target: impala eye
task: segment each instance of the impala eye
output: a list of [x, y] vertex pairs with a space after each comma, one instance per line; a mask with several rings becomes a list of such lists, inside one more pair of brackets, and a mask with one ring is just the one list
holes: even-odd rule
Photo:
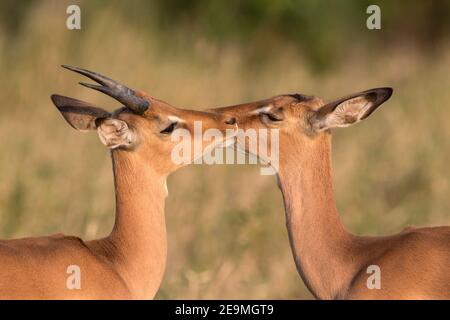
[[160, 133], [165, 134], [169, 134], [173, 132], [176, 127], [178, 123], [179, 122], [172, 122], [169, 126], [164, 129], [165, 130], [160, 131]]
[[271, 113], [261, 113], [259, 114], [263, 117], [265, 117], [269, 120], [273, 122], [276, 122], [281, 121], [284, 119], [281, 116], [275, 115]]

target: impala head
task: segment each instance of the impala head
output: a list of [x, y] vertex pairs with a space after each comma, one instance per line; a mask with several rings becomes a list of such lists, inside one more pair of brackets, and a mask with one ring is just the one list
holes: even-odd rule
[[[237, 129], [235, 119], [231, 116], [205, 112], [178, 109], [141, 91], [135, 91], [111, 79], [94, 72], [75, 67], [63, 66], [67, 69], [77, 72], [99, 83], [99, 85], [80, 83], [85, 86], [102, 92], [114, 98], [124, 105], [111, 113], [85, 102], [60, 95], [52, 95], [51, 99], [68, 123], [74, 128], [80, 131], [88, 131], [95, 130], [103, 144], [110, 149], [124, 150], [131, 153], [144, 154], [157, 168], [162, 173], [169, 173], [184, 165], [174, 163], [172, 157], [172, 150], [178, 142], [171, 136], [182, 129], [193, 139], [198, 139], [202, 140], [203, 134], [194, 134], [194, 123], [201, 124], [202, 133], [209, 129], [219, 130], [224, 136]], [[201, 146], [201, 153], [208, 148], [217, 146], [218, 141], [211, 142], [197, 141], [197, 144]], [[192, 160], [202, 155], [192, 152]]]
[[[392, 95], [393, 90], [389, 88], [377, 88], [353, 94], [325, 104], [320, 98], [298, 94], [276, 96], [272, 98], [256, 102], [227, 107], [212, 109], [211, 111], [232, 116], [236, 118], [240, 130], [254, 129], [270, 151], [272, 149], [270, 135], [261, 135], [261, 129], [266, 129], [269, 133], [274, 129], [278, 129], [279, 139], [279, 148], [280, 166], [284, 159], [294, 152], [308, 152], [307, 148], [316, 142], [329, 135], [330, 129], [349, 126], [367, 118], [384, 102]], [[245, 140], [240, 140], [240, 148], [251, 153]], [[259, 157], [263, 156], [259, 152], [259, 147], [255, 154]]]

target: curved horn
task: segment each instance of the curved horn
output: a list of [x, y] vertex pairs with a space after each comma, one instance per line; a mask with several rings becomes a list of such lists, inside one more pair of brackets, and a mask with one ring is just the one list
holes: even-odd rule
[[98, 85], [80, 82], [80, 84], [86, 87], [99, 91], [108, 95], [112, 97], [122, 103], [127, 107], [136, 112], [142, 115], [150, 106], [150, 102], [142, 97], [138, 97], [135, 93], [135, 91], [107, 77], [91, 71], [76, 67], [65, 65], [61, 66], [67, 69], [79, 73], [87, 77], [100, 84]]

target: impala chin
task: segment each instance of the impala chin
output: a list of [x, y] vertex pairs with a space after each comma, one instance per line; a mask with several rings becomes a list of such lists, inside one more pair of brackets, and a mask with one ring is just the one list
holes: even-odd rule
[[[200, 157], [201, 158], [211, 156], [212, 151], [216, 149], [224, 149], [232, 146], [236, 144], [236, 137], [238, 133], [238, 129], [236, 124], [236, 129], [232, 130], [233, 129], [227, 129], [225, 135], [221, 138], [217, 138], [207, 146], [204, 149], [201, 156], [194, 159], [193, 161], [195, 164], [197, 159], [198, 161]], [[213, 163], [220, 163], [220, 159], [216, 159], [218, 160]], [[205, 162], [208, 163], [208, 161]]]
[[236, 138], [239, 132], [239, 129], [236, 123], [235, 125], [235, 129], [233, 130], [228, 129], [226, 133], [225, 139], [222, 142], [222, 147], [227, 148], [237, 144], [237, 138]]

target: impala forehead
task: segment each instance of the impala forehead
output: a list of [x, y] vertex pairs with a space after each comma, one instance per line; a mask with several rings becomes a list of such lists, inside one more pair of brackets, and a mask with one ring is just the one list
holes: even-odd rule
[[112, 112], [111, 116], [114, 118], [118, 118], [119, 116], [120, 115], [125, 113], [126, 114], [133, 114], [133, 112], [129, 109], [126, 107], [120, 107]]

